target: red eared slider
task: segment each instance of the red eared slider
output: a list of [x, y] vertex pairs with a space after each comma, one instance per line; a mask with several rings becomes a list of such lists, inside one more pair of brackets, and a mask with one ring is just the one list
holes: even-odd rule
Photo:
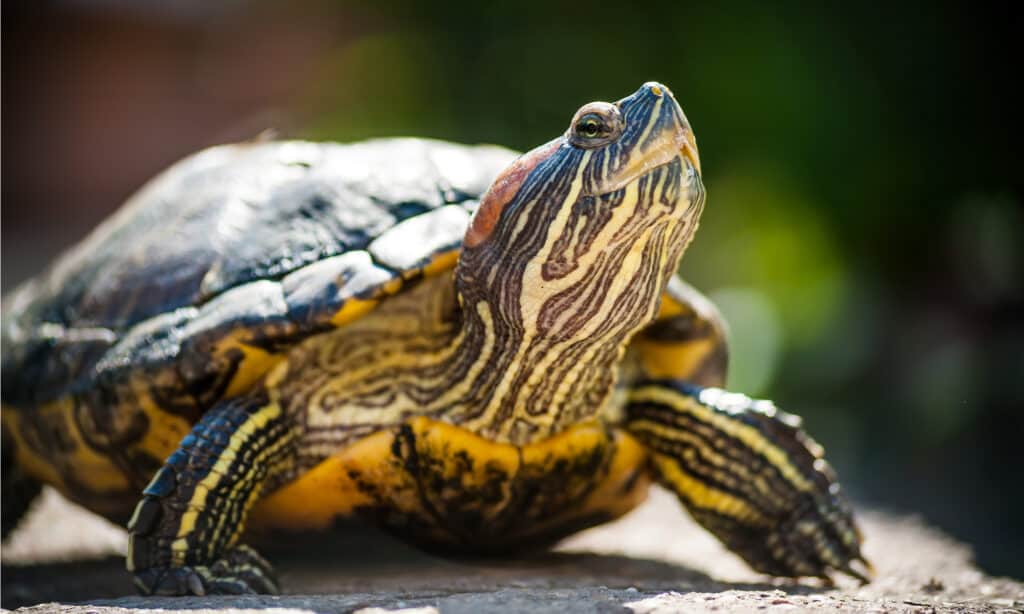
[[773, 575], [826, 577], [836, 571], [863, 577], [858, 531], [820, 448], [771, 403], [722, 391], [727, 353], [721, 319], [708, 300], [673, 275], [705, 204], [697, 147], [688, 122], [668, 88], [651, 82], [618, 103], [591, 103], [578, 110], [566, 134], [518, 158], [508, 150], [403, 138], [341, 145], [296, 142], [254, 143], [214, 148], [188, 158], [152, 181], [94, 233], [5, 300], [3, 312], [4, 532], [14, 524], [41, 481], [130, 529], [128, 567], [144, 593], [276, 592], [269, 565], [241, 541], [244, 528], [321, 529], [342, 516], [359, 515], [419, 544], [461, 550], [500, 552], [549, 542], [574, 531], [617, 517], [641, 502], [652, 479], [673, 490], [696, 519], [757, 570]]

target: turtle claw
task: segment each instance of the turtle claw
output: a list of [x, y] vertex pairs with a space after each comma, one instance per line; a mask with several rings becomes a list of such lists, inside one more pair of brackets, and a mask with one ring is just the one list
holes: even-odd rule
[[869, 584], [875, 573], [874, 567], [868, 560], [862, 556], [857, 556], [847, 563], [846, 567], [839, 569], [844, 573], [860, 581], [862, 585]]
[[797, 510], [766, 535], [748, 534], [743, 542], [730, 544], [755, 570], [777, 576], [818, 578], [828, 586], [834, 585], [833, 576], [836, 572], [846, 574], [865, 584], [869, 582], [874, 570], [860, 552], [860, 534], [853, 522], [852, 514], [844, 499], [838, 496], [838, 487], [824, 496], [817, 492], [816, 502], [807, 501], [807, 505], [801, 510]]
[[281, 591], [276, 581], [271, 564], [248, 545], [239, 545], [228, 552], [225, 557], [216, 562], [210, 569], [216, 578], [236, 578], [230, 582], [241, 582], [251, 590], [245, 591], [263, 594], [277, 594]]
[[209, 568], [198, 566], [183, 566], [185, 567], [151, 568], [134, 572], [134, 583], [141, 593], [145, 595], [175, 596], [194, 595], [202, 596], [207, 594], [206, 583], [202, 578], [209, 577]]
[[137, 571], [135, 575], [135, 584], [143, 594], [168, 596], [228, 594], [232, 595], [255, 594], [278, 594], [280, 589], [274, 577], [270, 564], [250, 547], [242, 545], [234, 548], [210, 566], [190, 566], [153, 568]]

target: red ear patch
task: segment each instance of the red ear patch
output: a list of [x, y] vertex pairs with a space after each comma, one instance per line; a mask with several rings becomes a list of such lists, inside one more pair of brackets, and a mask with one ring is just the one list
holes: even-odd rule
[[540, 163], [549, 157], [561, 146], [564, 139], [560, 138], [541, 146], [519, 157], [504, 171], [496, 178], [484, 196], [473, 218], [464, 240], [465, 247], [474, 247], [488, 238], [492, 232], [504, 208], [518, 192], [523, 183], [533, 169]]

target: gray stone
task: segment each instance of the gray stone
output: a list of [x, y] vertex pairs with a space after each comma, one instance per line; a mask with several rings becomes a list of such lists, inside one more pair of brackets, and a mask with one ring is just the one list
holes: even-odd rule
[[843, 612], [1004, 612], [1024, 609], [1024, 583], [986, 576], [973, 565], [970, 549], [913, 518], [870, 511], [860, 513], [866, 553], [876, 568], [875, 581], [865, 586], [841, 577], [835, 587], [779, 581], [753, 573], [689, 519], [670, 495], [656, 489], [647, 503], [619, 521], [578, 534], [550, 552], [527, 557], [464, 560], [446, 559], [424, 554], [366, 527], [348, 526], [329, 536], [271, 538], [258, 546], [277, 566], [286, 594], [279, 596], [149, 598], [137, 597], [117, 552], [125, 546], [123, 531], [71, 505], [50, 490], [3, 548], [2, 605], [25, 613], [126, 614], [145, 608], [192, 614], [250, 612], [263, 614], [359, 612], [365, 614], [397, 611], [406, 614], [451, 614], [486, 612], [549, 612], [555, 614], [594, 612], [637, 613], [760, 611], [770, 612], [834, 611]]

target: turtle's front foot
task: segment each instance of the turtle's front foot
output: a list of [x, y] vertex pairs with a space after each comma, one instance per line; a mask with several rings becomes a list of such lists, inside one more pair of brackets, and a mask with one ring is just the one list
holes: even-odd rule
[[268, 476], [274, 472], [289, 448], [291, 430], [277, 404], [268, 404], [258, 395], [224, 401], [207, 412], [150, 482], [128, 525], [129, 543], [126, 566], [134, 575], [136, 585], [144, 594], [181, 595], [275, 593], [279, 591], [270, 565], [251, 548], [237, 544], [249, 510]]
[[855, 525], [848, 504], [838, 496], [837, 484], [832, 492], [811, 492], [786, 515], [767, 527], [742, 526], [712, 518], [701, 519], [704, 524], [717, 535], [755, 570], [771, 575], [789, 577], [817, 577], [832, 585], [831, 573], [838, 571], [849, 575], [865, 583], [869, 582], [873, 569], [860, 552], [861, 536]]
[[135, 584], [144, 595], [168, 595], [253, 594], [278, 594], [279, 588], [270, 564], [252, 548], [242, 545], [229, 550], [224, 557], [209, 566], [192, 566], [153, 568], [136, 571], [134, 575]]
[[835, 475], [823, 456], [822, 448], [800, 429], [799, 418], [777, 410], [773, 404], [712, 388], [703, 389], [671, 380], [642, 382], [630, 393], [626, 429], [653, 451], [653, 461], [663, 482], [674, 490], [696, 520], [759, 572], [786, 577], [816, 577], [831, 582], [830, 573], [840, 571], [867, 583], [871, 568], [860, 553], [861, 537]]

